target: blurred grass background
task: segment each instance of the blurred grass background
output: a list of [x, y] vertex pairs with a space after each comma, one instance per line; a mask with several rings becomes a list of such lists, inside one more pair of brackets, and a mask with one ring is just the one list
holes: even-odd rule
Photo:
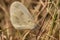
[[[60, 40], [60, 0], [0, 0], [0, 40]], [[10, 5], [15, 1], [19, 1], [24, 4], [35, 18], [34, 22], [35, 21], [38, 23], [36, 27], [36, 28], [33, 29], [29, 31], [30, 30], [16, 30], [11, 23], [9, 17], [10, 19], [10, 14], [9, 16], [10, 12], [9, 14]]]

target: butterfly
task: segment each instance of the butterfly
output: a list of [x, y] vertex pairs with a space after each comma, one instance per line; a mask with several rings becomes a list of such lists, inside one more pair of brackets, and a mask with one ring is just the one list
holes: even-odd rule
[[21, 2], [17, 1], [16, 1], [12, 3], [10, 7], [10, 19], [11, 23], [15, 29], [31, 29], [35, 28], [36, 24], [34, 21], [34, 17], [33, 16], [29, 11]]

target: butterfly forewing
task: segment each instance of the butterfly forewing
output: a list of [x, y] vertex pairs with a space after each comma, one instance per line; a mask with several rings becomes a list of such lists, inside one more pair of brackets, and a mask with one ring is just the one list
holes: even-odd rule
[[22, 3], [18, 2], [14, 2], [11, 4], [10, 11], [10, 16], [11, 22], [14, 27], [18, 29], [18, 28], [21, 29], [33, 29], [35, 24], [33, 21], [34, 21], [34, 18], [33, 17], [28, 10]]

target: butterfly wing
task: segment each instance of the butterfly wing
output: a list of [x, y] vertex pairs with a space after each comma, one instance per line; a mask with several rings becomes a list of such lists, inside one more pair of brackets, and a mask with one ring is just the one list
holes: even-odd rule
[[15, 3], [14, 1], [11, 5], [10, 10], [10, 19], [13, 26], [17, 29], [33, 29], [35, 27], [35, 23], [33, 22], [34, 20], [33, 16], [32, 16], [26, 7], [21, 3], [17, 1]]

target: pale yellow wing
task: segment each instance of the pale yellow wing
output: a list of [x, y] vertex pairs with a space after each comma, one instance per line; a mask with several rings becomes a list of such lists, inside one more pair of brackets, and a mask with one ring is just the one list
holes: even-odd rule
[[11, 22], [14, 27], [14, 28], [19, 29], [33, 29], [35, 27], [36, 23], [34, 23], [34, 18], [30, 13], [26, 7], [21, 3], [17, 1], [16, 1], [12, 3], [10, 9], [10, 18]]

